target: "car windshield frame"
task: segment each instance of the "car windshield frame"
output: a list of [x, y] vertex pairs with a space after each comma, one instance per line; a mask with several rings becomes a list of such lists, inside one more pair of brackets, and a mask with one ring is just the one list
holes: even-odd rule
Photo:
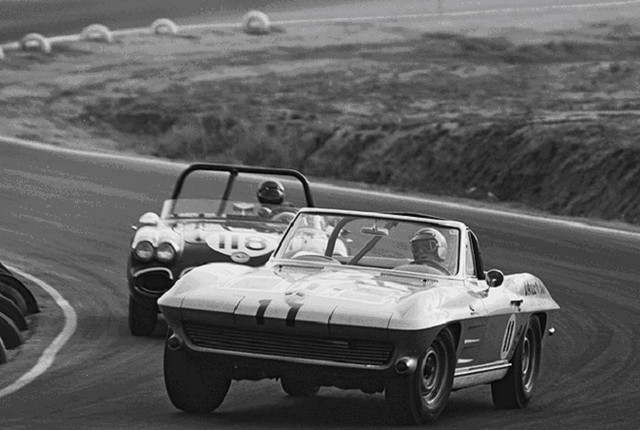
[[[301, 209], [289, 226], [273, 256], [273, 260], [301, 263], [339, 265], [346, 268], [371, 268], [406, 273], [416, 273], [458, 278], [461, 274], [463, 234], [467, 229], [463, 223], [417, 215], [401, 215], [370, 212], [335, 210]], [[413, 261], [410, 240], [414, 233], [423, 228], [435, 229], [443, 234], [447, 245], [447, 254], [438, 271], [424, 269], [425, 265]]]
[[[264, 222], [273, 221], [263, 212], [259, 212], [261, 206], [276, 214], [282, 212], [290, 212], [295, 215], [301, 205], [293, 206], [262, 204], [262, 203], [231, 200], [232, 190], [237, 179], [240, 174], [283, 178], [296, 179], [301, 185], [304, 203], [302, 207], [314, 207], [309, 182], [301, 172], [291, 169], [206, 163], [195, 163], [187, 167], [179, 176], [175, 184], [170, 198], [164, 201], [160, 215], [161, 219], [169, 220], [188, 219], [195, 219], [213, 221], [217, 219], [226, 221], [238, 218], [250, 221], [252, 217], [257, 221]], [[203, 171], [228, 173], [222, 193], [214, 198], [185, 198], [181, 196], [186, 179], [194, 173]], [[193, 207], [195, 209], [176, 213], [176, 208], [185, 204]]]

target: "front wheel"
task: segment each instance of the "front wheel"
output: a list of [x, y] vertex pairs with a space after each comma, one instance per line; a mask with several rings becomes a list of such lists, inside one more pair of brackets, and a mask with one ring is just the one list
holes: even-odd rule
[[[189, 412], [207, 413], [213, 411], [221, 405], [229, 389], [231, 380], [215, 366], [215, 362], [208, 361], [203, 357], [197, 356], [184, 349], [172, 350], [165, 341], [164, 360], [164, 377], [166, 390], [173, 405], [178, 409]], [[169, 333], [167, 340], [171, 334]]]
[[131, 334], [135, 336], [150, 336], [155, 329], [158, 317], [156, 306], [152, 304], [146, 304], [138, 301], [130, 296], [129, 299], [129, 310], [128, 321]]
[[433, 422], [445, 408], [452, 388], [455, 366], [455, 339], [449, 328], [443, 328], [420, 358], [416, 371], [412, 374], [393, 378], [387, 382], [385, 393], [386, 400], [391, 412], [396, 420], [404, 424], [421, 424]]
[[515, 352], [511, 361], [511, 366], [505, 377], [501, 380], [491, 383], [493, 403], [497, 408], [512, 409], [518, 409], [526, 407], [533, 395], [540, 367], [541, 355], [542, 330], [538, 317], [532, 316], [525, 332], [517, 344]]

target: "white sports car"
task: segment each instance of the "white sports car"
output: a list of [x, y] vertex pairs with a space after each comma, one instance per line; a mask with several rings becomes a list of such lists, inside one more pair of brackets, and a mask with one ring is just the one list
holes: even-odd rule
[[384, 392], [391, 413], [400, 422], [417, 424], [434, 421], [445, 407], [451, 391], [481, 384], [491, 384], [494, 404], [502, 408], [524, 408], [533, 395], [540, 367], [543, 338], [558, 307], [541, 280], [528, 273], [504, 276], [499, 270], [484, 271], [477, 238], [464, 223], [414, 214], [392, 214], [306, 208], [296, 215], [267, 264], [259, 268], [223, 263], [208, 264], [190, 271], [157, 301], [170, 327], [164, 354], [164, 379], [170, 400], [180, 410], [200, 412], [215, 410], [223, 401], [232, 380], [278, 378], [285, 392], [295, 396], [314, 395], [322, 385], [371, 393]]

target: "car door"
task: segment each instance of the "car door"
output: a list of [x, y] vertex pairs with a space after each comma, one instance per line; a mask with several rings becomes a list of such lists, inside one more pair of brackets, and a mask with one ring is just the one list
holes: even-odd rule
[[502, 285], [494, 288], [489, 288], [485, 279], [483, 266], [477, 238], [473, 232], [469, 230], [469, 248], [478, 278], [475, 286], [478, 290], [486, 292], [482, 300], [486, 313], [485, 328], [482, 340], [476, 356], [476, 364], [485, 364], [503, 362], [509, 358], [514, 345], [522, 331], [526, 322], [526, 317], [520, 313], [519, 309], [522, 302], [517, 295], [506, 288]]
[[483, 346], [488, 319], [488, 312], [484, 303], [487, 288], [485, 283], [479, 279], [478, 274], [482, 273], [482, 264], [478, 254], [474, 253], [469, 234], [465, 241], [464, 249], [465, 253], [463, 271], [464, 269], [464, 280], [466, 297], [471, 300], [467, 305], [470, 318], [464, 321], [461, 328], [461, 338], [459, 344], [457, 368], [463, 368], [470, 367], [483, 363], [478, 359], [481, 351], [485, 348]]

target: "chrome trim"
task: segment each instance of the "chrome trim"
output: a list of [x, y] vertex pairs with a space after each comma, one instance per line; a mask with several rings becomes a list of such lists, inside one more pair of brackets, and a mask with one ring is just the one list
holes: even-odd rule
[[480, 365], [456, 369], [452, 390], [489, 383], [504, 378], [511, 365], [506, 359]]
[[153, 268], [148, 268], [142, 269], [133, 273], [132, 276], [135, 278], [147, 273], [156, 272], [164, 272], [168, 273], [169, 279], [173, 280], [174, 279], [173, 274], [171, 270], [165, 267], [151, 267]]
[[453, 383], [452, 390], [455, 390], [472, 386], [485, 384], [499, 380], [504, 378], [508, 371], [508, 367], [506, 368], [493, 370], [482, 373], [471, 374], [469, 375], [457, 377], [455, 378]]
[[512, 365], [506, 360], [500, 360], [488, 363], [479, 365], [456, 369], [454, 377], [459, 377], [466, 376], [490, 371], [504, 369], [509, 367]]
[[183, 269], [180, 273], [178, 278], [182, 278], [185, 274], [197, 267], [198, 266], [191, 266]]
[[318, 365], [330, 367], [335, 367], [356, 369], [377, 370], [384, 370], [389, 367], [389, 363], [382, 365], [367, 365], [355, 364], [323, 360], [318, 360], [262, 354], [249, 353], [214, 349], [195, 346], [188, 338], [185, 338], [185, 342], [191, 350], [198, 352], [209, 353], [213, 353], [223, 355], [249, 358], [253, 358], [282, 361], [292, 363], [301, 364]]
[[477, 344], [481, 342], [480, 339], [465, 339], [464, 341], [464, 345], [472, 345]]
[[474, 359], [472, 358], [469, 359], [459, 358], [457, 362], [459, 364], [466, 364], [470, 363], [474, 361]]

